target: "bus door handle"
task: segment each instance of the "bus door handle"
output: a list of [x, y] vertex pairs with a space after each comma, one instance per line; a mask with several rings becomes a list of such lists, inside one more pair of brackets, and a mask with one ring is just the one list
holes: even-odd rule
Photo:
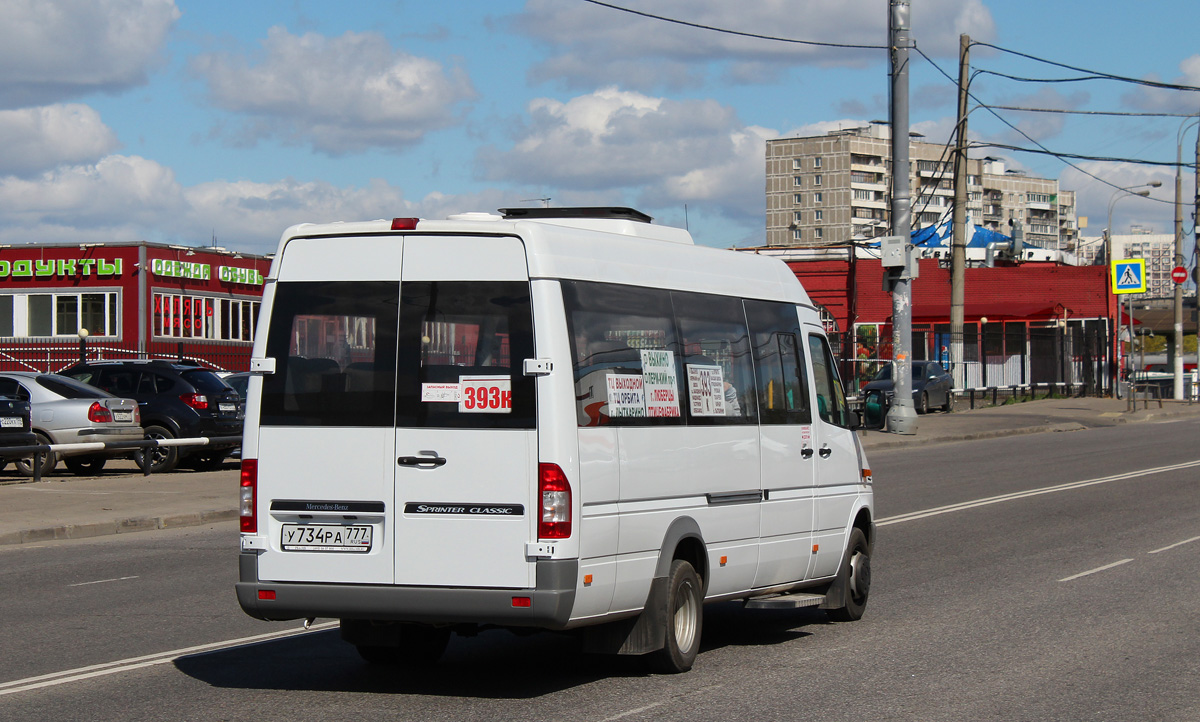
[[823, 445], [819, 451], [820, 458], [826, 459], [830, 457], [832, 453], [832, 448], [827, 445]]
[[421, 452], [431, 454], [426, 456], [402, 456], [397, 459], [398, 465], [409, 467], [439, 467], [445, 465], [447, 460], [433, 452]]
[[804, 446], [801, 451], [802, 458], [806, 459], [810, 459], [814, 454], [814, 450], [810, 447]]

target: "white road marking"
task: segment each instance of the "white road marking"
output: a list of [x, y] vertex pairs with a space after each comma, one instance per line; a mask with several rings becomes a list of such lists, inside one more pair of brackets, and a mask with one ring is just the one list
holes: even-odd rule
[[[184, 656], [215, 651], [238, 646], [303, 635], [336, 627], [337, 621], [312, 626], [310, 630], [290, 630], [219, 642], [48, 674], [0, 684], [0, 696], [73, 682], [171, 662]], [[876, 526], [885, 526], [998, 503], [1101, 484], [1200, 466], [1200, 460], [1149, 469], [1009, 494], [899, 515], [878, 520]], [[1060, 580], [1065, 582], [1130, 562], [1133, 559], [1127, 559]], [[651, 709], [662, 703], [657, 703], [608, 718], [614, 720]], [[1197, 537], [1150, 553], [1154, 553], [1200, 539]]]
[[130, 580], [140, 578], [135, 575], [133, 576], [129, 576], [118, 578], [99, 580], [66, 585], [69, 587], [76, 587], [120, 581]]
[[1158, 549], [1148, 552], [1148, 554], [1154, 554], [1166, 551], [1183, 545], [1197, 541], [1200, 541], [1200, 536], [1198, 536]]
[[336, 621], [311, 626], [310, 630], [293, 629], [179, 649], [58, 672], [8, 682], [0, 683], [0, 696], [79, 681], [172, 662], [182, 657], [202, 653], [211, 652], [242, 645], [258, 643], [323, 631], [338, 626]]
[[1058, 580], [1060, 582], [1067, 582], [1116, 567], [1133, 561], [1133, 559], [1124, 559], [1119, 561], [1077, 574]]
[[1100, 484], [1126, 480], [1200, 466], [1200, 460], [1178, 464], [1135, 471], [1121, 474], [1013, 493], [918, 511], [877, 520], [876, 525], [883, 526], [926, 518], [1003, 502], [1022, 499], [1034, 496], [1077, 489]]
[[630, 710], [605, 718], [600, 722], [612, 722], [616, 720], [622, 719], [632, 715], [641, 713], [666, 704], [665, 700], [664, 702], [657, 702], [638, 708]]

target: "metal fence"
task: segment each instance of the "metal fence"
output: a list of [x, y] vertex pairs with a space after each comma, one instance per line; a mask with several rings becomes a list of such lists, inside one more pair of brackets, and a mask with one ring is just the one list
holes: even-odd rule
[[47, 345], [43, 342], [26, 344], [7, 342], [0, 346], [0, 371], [32, 371], [54, 373], [82, 360], [166, 359], [190, 361], [222, 371], [248, 371], [251, 348], [248, 344], [223, 344], [219, 342], [207, 342], [203, 344], [170, 341], [150, 343], [145, 351], [118, 343], [85, 343]]
[[[951, 335], [947, 323], [913, 328], [912, 360], [937, 360], [954, 375], [958, 393], [994, 388], [1073, 387], [1088, 395], [1103, 395], [1113, 392], [1109, 352], [1111, 338], [1104, 320], [1083, 320], [1060, 325], [1049, 324], [1009, 323], [969, 324], [963, 334], [963, 360], [961, 369], [953, 369], [950, 360]], [[892, 360], [891, 327], [886, 325], [857, 327], [856, 331], [832, 335], [835, 353], [843, 360], [841, 370], [850, 394], [854, 394]]]

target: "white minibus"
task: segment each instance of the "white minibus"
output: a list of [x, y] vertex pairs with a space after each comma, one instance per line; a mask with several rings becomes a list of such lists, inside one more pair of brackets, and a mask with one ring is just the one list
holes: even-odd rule
[[663, 672], [686, 672], [700, 648], [704, 603], [735, 599], [757, 608], [821, 607], [835, 620], [858, 620], [868, 599], [874, 530], [872, 478], [817, 310], [791, 270], [775, 258], [693, 245], [690, 235], [628, 208], [542, 208], [456, 215], [442, 221], [414, 219], [295, 226], [284, 232], [265, 287], [253, 355], [243, 442], [239, 602], [248, 615], [267, 620], [338, 618], [342, 636], [372, 664], [425, 664], [441, 655], [451, 634], [491, 627], [577, 630], [587, 651], [645, 655]]

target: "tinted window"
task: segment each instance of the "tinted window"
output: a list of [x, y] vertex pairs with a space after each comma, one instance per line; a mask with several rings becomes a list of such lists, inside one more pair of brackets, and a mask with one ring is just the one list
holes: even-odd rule
[[340, 426], [392, 426], [394, 419], [396, 348], [399, 290], [397, 282], [295, 282], [278, 284], [266, 343], [268, 356], [276, 360], [276, 373], [264, 376], [261, 415], [263, 425]]
[[802, 336], [799, 327], [796, 307], [790, 304], [759, 301], [744, 301], [753, 346], [760, 422], [764, 424], [811, 424], [811, 416], [804, 359], [799, 340]]
[[534, 428], [536, 415], [535, 379], [523, 374], [523, 361], [534, 357], [531, 302], [528, 282], [509, 281], [405, 281], [401, 288], [400, 343], [396, 389], [397, 426], [447, 428]]
[[65, 377], [50, 375], [42, 375], [35, 378], [38, 385], [67, 399], [88, 398], [105, 398], [111, 396], [100, 389]]
[[8, 378], [0, 378], [0, 395], [9, 396], [26, 400], [29, 400], [29, 394], [16, 380]]
[[850, 428], [850, 417], [842, 386], [838, 376], [833, 356], [825, 339], [821, 336], [810, 335], [808, 340], [812, 361], [818, 413], [822, 420], [833, 425]]
[[104, 368], [96, 370], [95, 377], [89, 382], [119, 397], [127, 397], [140, 392], [139, 383], [142, 372], [139, 368]]
[[580, 426], [615, 425], [669, 425], [683, 422], [679, 389], [681, 347], [678, 340], [669, 292], [609, 284], [562, 281], [562, 292], [571, 337], [578, 421]]
[[757, 405], [749, 340], [744, 312], [739, 298], [679, 292], [670, 292], [684, 356], [682, 386], [684, 390], [683, 407], [687, 414], [687, 423], [700, 425], [757, 422]]
[[229, 388], [222, 379], [212, 372], [207, 370], [189, 370], [181, 373], [182, 378], [196, 388], [198, 392], [209, 393], [221, 393], [229, 390]]

